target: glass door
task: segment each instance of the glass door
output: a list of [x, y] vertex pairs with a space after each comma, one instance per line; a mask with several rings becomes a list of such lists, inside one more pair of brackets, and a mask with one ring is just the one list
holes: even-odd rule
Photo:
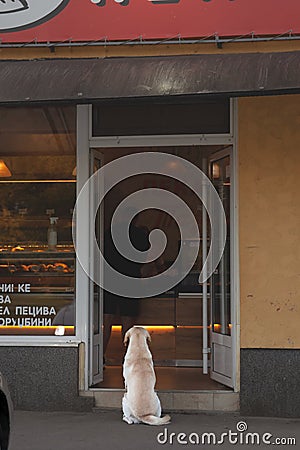
[[[94, 385], [103, 380], [103, 344], [102, 340], [103, 320], [103, 291], [98, 284], [90, 280], [90, 344], [90, 385]], [[90, 183], [90, 237], [95, 233], [96, 239], [101, 252], [103, 253], [103, 225], [104, 219], [102, 206], [98, 207], [98, 201], [102, 187], [103, 180], [99, 178], [95, 183]], [[93, 244], [94, 240], [90, 238], [90, 274], [96, 273], [101, 275], [101, 268], [99, 262], [99, 258], [96, 257], [95, 249]], [[102, 167], [102, 161], [103, 155], [95, 150], [91, 150], [90, 157], [90, 176]], [[98, 276], [92, 278], [98, 280]]]
[[220, 262], [210, 279], [211, 322], [211, 378], [227, 386], [233, 387], [233, 361], [232, 338], [232, 303], [231, 280], [231, 261], [230, 238], [231, 232], [230, 228], [231, 202], [231, 158], [230, 149], [226, 149], [222, 151], [214, 154], [210, 159], [209, 168], [210, 178], [221, 199], [226, 217], [226, 230], [220, 229], [220, 240], [224, 239], [224, 233], [226, 233], [226, 242], [224, 251]]

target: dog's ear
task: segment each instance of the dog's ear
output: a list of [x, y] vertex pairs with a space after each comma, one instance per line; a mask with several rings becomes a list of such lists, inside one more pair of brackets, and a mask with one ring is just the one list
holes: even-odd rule
[[129, 331], [131, 330], [128, 330], [125, 335], [124, 338], [124, 342], [123, 340], [124, 346], [126, 346], [129, 340], [130, 336], [129, 335]]
[[146, 339], [148, 344], [151, 343], [151, 336], [147, 330], [146, 331]]

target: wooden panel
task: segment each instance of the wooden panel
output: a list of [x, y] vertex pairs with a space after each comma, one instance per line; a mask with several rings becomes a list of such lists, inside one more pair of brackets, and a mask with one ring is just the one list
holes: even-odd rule
[[202, 326], [202, 297], [200, 296], [196, 298], [183, 297], [176, 299], [176, 325], [195, 326]]
[[[159, 361], [175, 359], [175, 328], [163, 329], [156, 328], [154, 329], [150, 327], [148, 329], [152, 339], [150, 346], [150, 349], [154, 360]], [[110, 339], [107, 351], [106, 357], [108, 364], [122, 364], [124, 355], [126, 350], [122, 343], [121, 330], [118, 329], [113, 331]]]
[[139, 315], [137, 319], [137, 323], [144, 325], [175, 325], [175, 298], [151, 298], [149, 299], [142, 299], [140, 302], [140, 311]]
[[180, 359], [202, 360], [202, 328], [184, 328], [176, 327], [176, 359]]
[[[152, 338], [150, 347], [155, 361], [159, 361], [181, 359], [202, 360], [202, 302], [201, 297], [195, 298], [184, 297], [179, 299], [169, 298], [142, 299], [140, 305], [140, 313], [136, 320], [137, 325], [147, 326]], [[114, 330], [109, 343], [107, 354], [107, 359], [110, 364], [121, 364], [125, 350], [122, 343], [121, 334], [121, 330]], [[175, 302], [176, 300], [177, 324], [181, 326], [175, 327]], [[169, 326], [169, 328], [163, 328], [158, 326]], [[121, 322], [117, 319], [116, 324]]]
[[123, 358], [126, 350], [124, 345], [123, 344], [122, 339], [121, 330], [116, 330], [118, 331], [112, 331], [106, 353], [106, 363], [119, 365], [123, 363]]
[[156, 361], [171, 360], [175, 360], [175, 328], [171, 328], [167, 330], [158, 329], [152, 330], [150, 327], [149, 331], [152, 339], [150, 346], [150, 349], [153, 355], [153, 359]]

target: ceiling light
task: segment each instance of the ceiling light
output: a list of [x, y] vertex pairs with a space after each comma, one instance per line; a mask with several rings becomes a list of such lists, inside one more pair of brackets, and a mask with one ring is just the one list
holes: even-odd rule
[[3, 160], [0, 160], [0, 177], [11, 177], [12, 175], [11, 171], [9, 169]]

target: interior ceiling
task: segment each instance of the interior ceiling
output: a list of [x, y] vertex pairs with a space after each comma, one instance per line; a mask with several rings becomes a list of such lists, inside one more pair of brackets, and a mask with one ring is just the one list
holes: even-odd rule
[[67, 107], [47, 107], [13, 108], [0, 108], [1, 131], [0, 132], [0, 156], [44, 155], [75, 155], [76, 141], [75, 133], [76, 129], [76, 111], [75, 107]]

